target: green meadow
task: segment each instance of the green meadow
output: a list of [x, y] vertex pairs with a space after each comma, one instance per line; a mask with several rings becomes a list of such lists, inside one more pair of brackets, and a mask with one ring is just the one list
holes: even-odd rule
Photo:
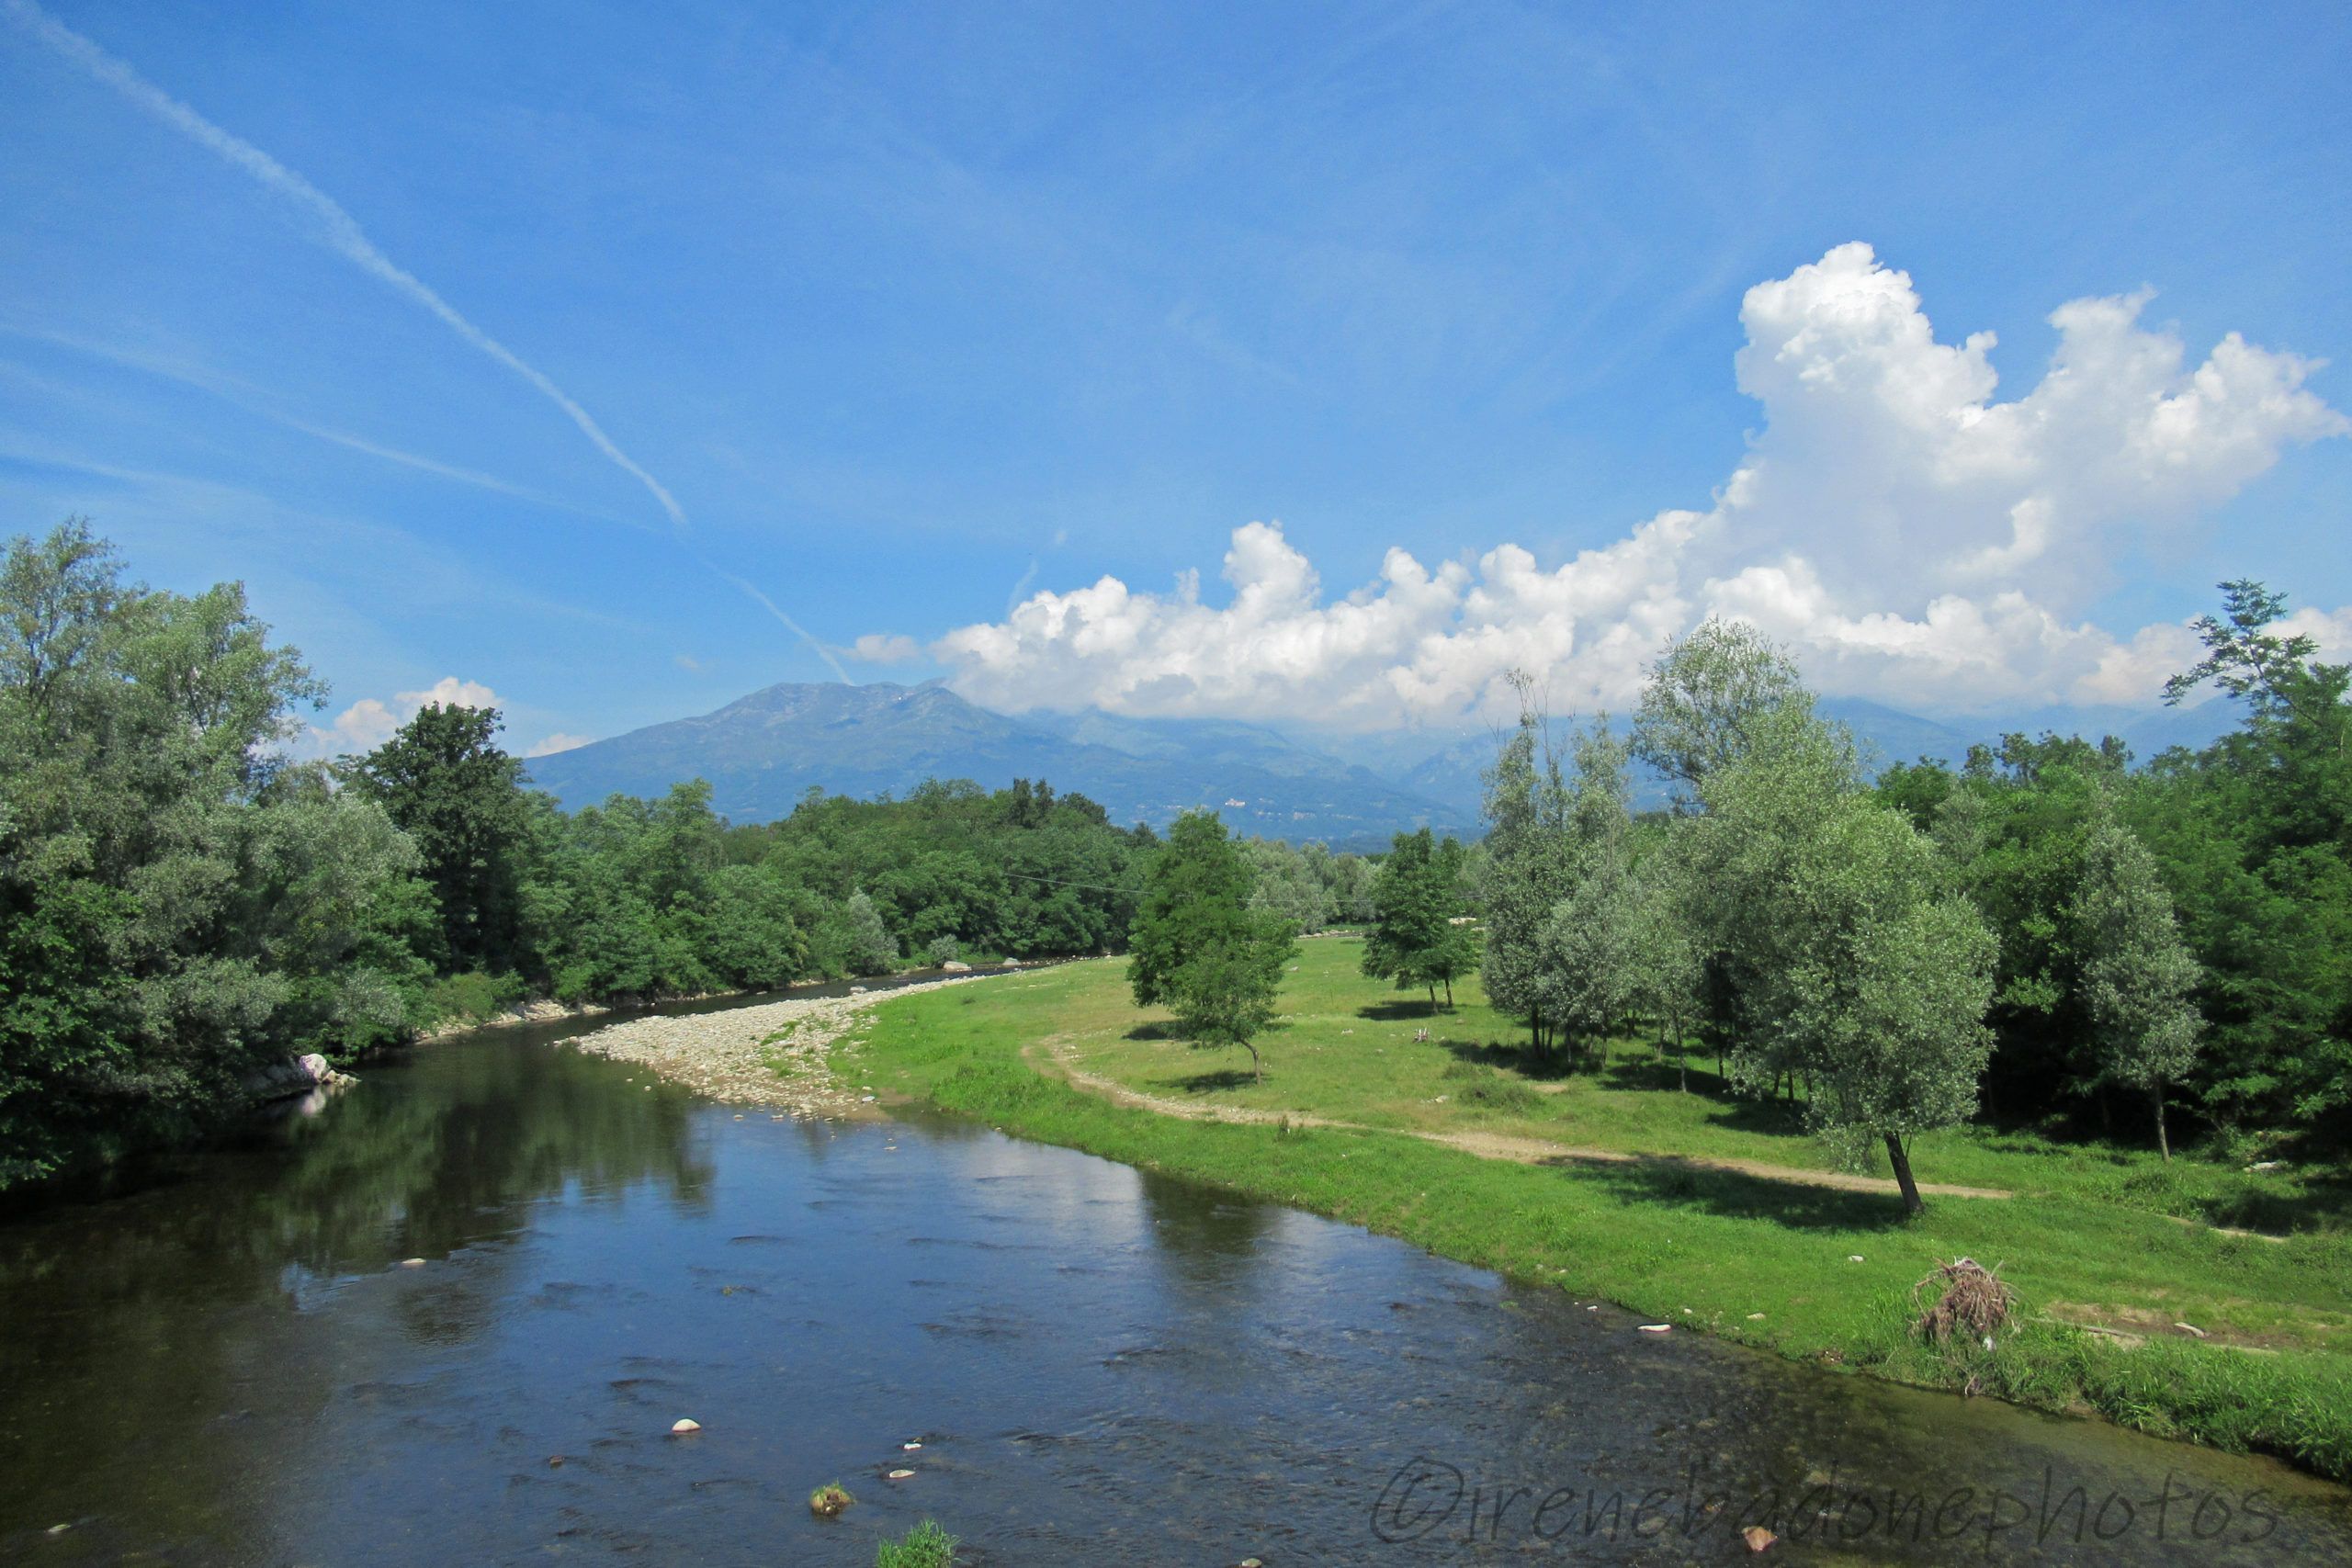
[[[1847, 1371], [2109, 1418], [2151, 1432], [2275, 1454], [2335, 1479], [2352, 1479], [2352, 1246], [2340, 1170], [2247, 1172], [2184, 1154], [2166, 1166], [2152, 1151], [1973, 1126], [1920, 1138], [1913, 1159], [1921, 1182], [2009, 1193], [2007, 1197], [1929, 1196], [1926, 1214], [1905, 1222], [1894, 1190], [1823, 1184], [1838, 1168], [1789, 1108], [1729, 1096], [1707, 1057], [1678, 1063], [1650, 1041], [1617, 1041], [1598, 1070], [1561, 1076], [1524, 1058], [1516, 1029], [1463, 984], [1451, 1011], [1359, 976], [1360, 942], [1336, 936], [1301, 942], [1257, 1081], [1245, 1053], [1201, 1051], [1170, 1035], [1165, 1013], [1134, 1007], [1120, 960], [1087, 961], [890, 1001], [839, 1048], [865, 1083], [999, 1128], [1353, 1222], [1460, 1260], [1625, 1306], [1645, 1317]], [[1932, 1346], [1915, 1331], [1915, 1286], [1939, 1263], [1964, 1256], [1996, 1268], [2020, 1297], [2015, 1325], [1994, 1342]]]

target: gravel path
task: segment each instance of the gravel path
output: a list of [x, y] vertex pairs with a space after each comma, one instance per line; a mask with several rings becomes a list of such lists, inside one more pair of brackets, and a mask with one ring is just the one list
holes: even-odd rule
[[639, 1018], [605, 1027], [569, 1043], [586, 1053], [643, 1066], [661, 1077], [717, 1100], [763, 1106], [801, 1115], [833, 1116], [870, 1111], [869, 1098], [859, 1086], [836, 1082], [827, 1066], [827, 1053], [868, 1007], [894, 998], [994, 977], [978, 975], [887, 988], [846, 997], [793, 998], [694, 1014]]

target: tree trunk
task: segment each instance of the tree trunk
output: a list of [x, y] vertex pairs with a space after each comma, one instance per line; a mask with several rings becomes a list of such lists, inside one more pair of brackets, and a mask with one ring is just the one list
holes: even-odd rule
[[1243, 1042], [1244, 1047], [1251, 1055], [1253, 1066], [1253, 1082], [1262, 1082], [1262, 1064], [1261, 1059], [1253, 1043]]
[[1446, 976], [1444, 980], [1446, 1010], [1450, 1012], [1454, 1010], [1454, 1001], [1451, 987], [1451, 976]]
[[1430, 1016], [1434, 1017], [1437, 1010], [1437, 998], [1435, 983], [1431, 983], [1429, 987], [1429, 1008]]
[[1888, 1134], [1884, 1141], [1900, 1190], [1906, 1215], [1915, 1215], [1924, 1212], [1924, 1204], [1917, 1189], [1905, 1151], [1901, 1141], [1895, 1134]]
[[2165, 1124], [2165, 1085], [2160, 1081], [2152, 1087], [2151, 1095], [2154, 1114], [2156, 1133], [2160, 1152], [2165, 1162], [2168, 1164], [2171, 1158]]

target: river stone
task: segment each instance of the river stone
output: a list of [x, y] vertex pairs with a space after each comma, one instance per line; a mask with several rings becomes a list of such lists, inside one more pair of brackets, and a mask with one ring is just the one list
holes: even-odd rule
[[913, 1470], [901, 1468], [893, 1470], [888, 1472], [888, 1478], [894, 1481], [903, 1480], [913, 1477], [916, 1473]]
[[701, 1430], [701, 1425], [693, 1419], [682, 1417], [674, 1422], [670, 1431], [674, 1435], [683, 1435], [691, 1434]]

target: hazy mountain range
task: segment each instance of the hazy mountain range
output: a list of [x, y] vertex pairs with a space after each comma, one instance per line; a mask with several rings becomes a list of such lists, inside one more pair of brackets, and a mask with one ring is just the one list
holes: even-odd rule
[[[785, 817], [809, 789], [849, 795], [903, 794], [929, 779], [968, 779], [993, 789], [1023, 776], [1100, 801], [1116, 821], [1164, 824], [1191, 807], [1217, 808], [1238, 831], [1294, 840], [1319, 839], [1345, 848], [1382, 844], [1394, 830], [1422, 826], [1464, 834], [1477, 830], [1480, 770], [1491, 761], [1501, 735], [1485, 728], [1396, 733], [1372, 737], [1307, 737], [1230, 720], [1133, 719], [1099, 712], [1009, 716], [981, 708], [939, 685], [775, 684], [701, 716], [669, 721], [529, 761], [532, 780], [574, 809], [616, 793], [654, 795], [690, 777], [711, 782], [714, 808], [739, 823]], [[2235, 721], [2228, 704], [2181, 711], [2065, 709], [1946, 723], [1851, 699], [1825, 701], [1824, 711], [1849, 725], [1883, 762], [1928, 756], [1957, 761], [1972, 742], [2012, 730], [2120, 735], [2143, 758], [2174, 744], [2202, 744]], [[1655, 779], [1640, 778], [1636, 789], [1644, 804], [1662, 803], [1666, 793]]]

